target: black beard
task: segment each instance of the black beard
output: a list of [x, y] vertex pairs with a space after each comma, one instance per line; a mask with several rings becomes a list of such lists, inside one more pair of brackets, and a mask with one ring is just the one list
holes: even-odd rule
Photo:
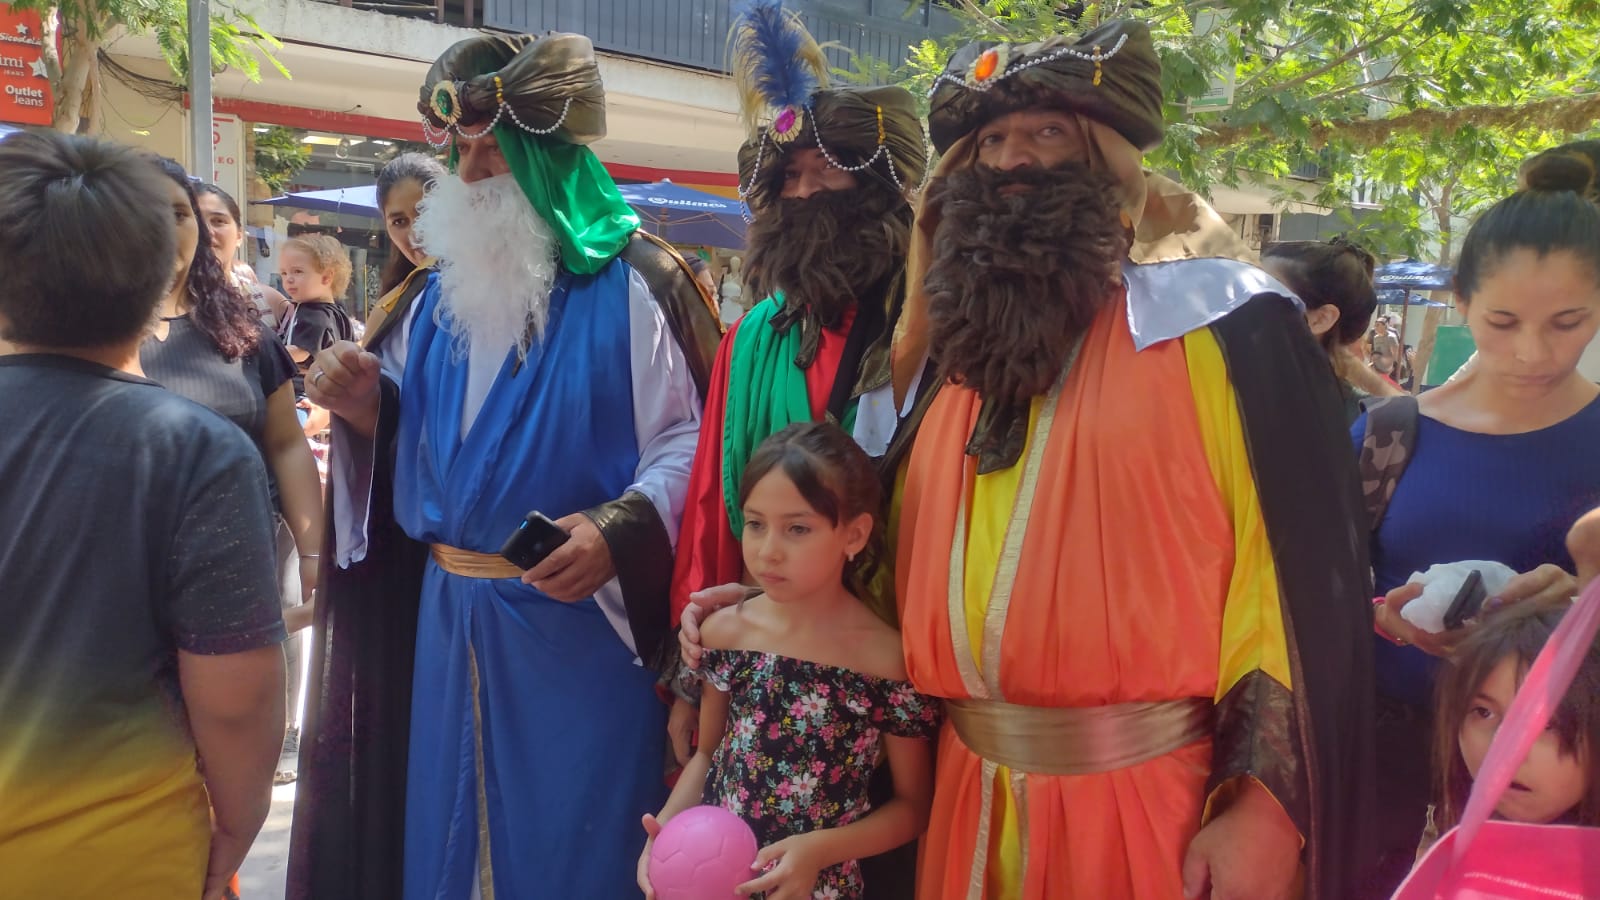
[[804, 199], [779, 199], [759, 213], [746, 232], [749, 257], [745, 278], [752, 297], [758, 300], [783, 292], [786, 307], [811, 309], [824, 327], [837, 327], [847, 309], [894, 270], [903, 267], [909, 245], [912, 211], [900, 195], [870, 182], [854, 189], [821, 192]]
[[[1116, 199], [1116, 181], [1079, 163], [1067, 163], [1049, 170], [1023, 169], [1004, 172], [983, 166], [957, 172], [929, 186], [926, 203], [941, 214], [925, 283], [931, 320], [930, 343], [942, 377], [974, 389], [987, 399], [1016, 402], [1047, 393], [1060, 375], [1075, 342], [1114, 299], [1132, 238]], [[1003, 195], [1002, 187], [1021, 185], [1028, 190]]]

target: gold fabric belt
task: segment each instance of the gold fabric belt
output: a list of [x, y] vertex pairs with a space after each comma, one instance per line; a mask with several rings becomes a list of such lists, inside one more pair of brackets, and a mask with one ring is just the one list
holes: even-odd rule
[[1167, 754], [1210, 735], [1214, 703], [1208, 698], [1188, 698], [1173, 701], [1128, 703], [1086, 708], [1045, 708], [974, 699], [947, 699], [946, 712], [961, 742], [979, 757], [1022, 773], [1049, 775], [1085, 775], [1124, 769]]
[[435, 543], [430, 545], [431, 556], [437, 565], [448, 573], [469, 578], [490, 579], [520, 578], [524, 572], [500, 555], [482, 553]]

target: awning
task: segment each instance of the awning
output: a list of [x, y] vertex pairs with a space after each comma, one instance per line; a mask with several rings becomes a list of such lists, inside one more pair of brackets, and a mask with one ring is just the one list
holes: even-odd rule
[[372, 218], [382, 218], [377, 202], [376, 185], [328, 189], [292, 193], [266, 200], [254, 202], [263, 205], [278, 205], [316, 211]]

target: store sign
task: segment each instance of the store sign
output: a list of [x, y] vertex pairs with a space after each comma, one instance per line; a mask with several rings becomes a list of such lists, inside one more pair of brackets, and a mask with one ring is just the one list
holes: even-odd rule
[[40, 13], [33, 11], [17, 11], [0, 4], [0, 122], [35, 125], [51, 125], [54, 118], [54, 99], [44, 58]]
[[226, 191], [243, 206], [247, 199], [244, 190], [244, 169], [243, 158], [244, 150], [243, 129], [238, 116], [217, 114], [212, 119], [213, 155], [213, 169], [211, 181]]

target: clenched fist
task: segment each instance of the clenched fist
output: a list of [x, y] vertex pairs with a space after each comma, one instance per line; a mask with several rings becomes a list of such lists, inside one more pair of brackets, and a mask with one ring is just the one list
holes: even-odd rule
[[379, 399], [380, 362], [376, 356], [350, 341], [340, 341], [317, 354], [306, 375], [305, 386], [307, 398], [316, 405], [327, 409], [363, 434], [371, 436], [375, 431]]

